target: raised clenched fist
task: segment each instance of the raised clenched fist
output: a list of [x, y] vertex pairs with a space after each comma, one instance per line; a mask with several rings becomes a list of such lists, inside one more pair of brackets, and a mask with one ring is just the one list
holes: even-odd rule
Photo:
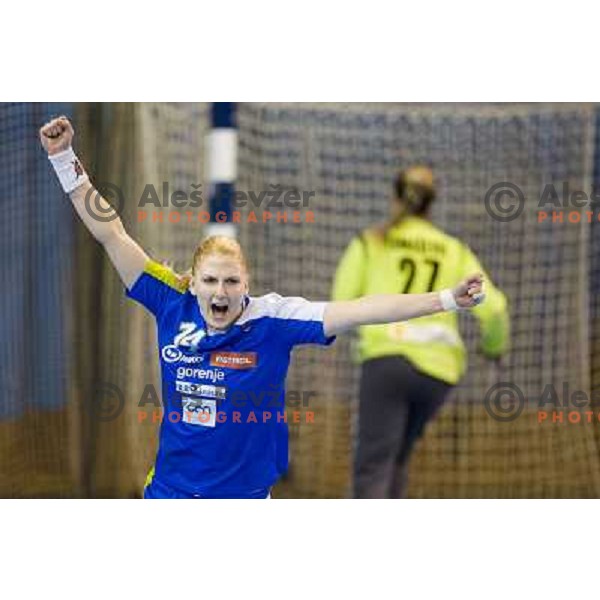
[[67, 149], [71, 146], [74, 135], [74, 131], [72, 126], [67, 117], [61, 116], [50, 121], [40, 128], [40, 138], [42, 145], [49, 155], [54, 155]]
[[464, 280], [452, 290], [458, 308], [472, 308], [483, 302], [485, 298], [485, 294], [483, 292], [483, 276], [480, 274], [474, 274]]

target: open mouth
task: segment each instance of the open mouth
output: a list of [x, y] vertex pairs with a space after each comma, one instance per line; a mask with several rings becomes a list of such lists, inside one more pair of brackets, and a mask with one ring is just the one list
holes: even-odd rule
[[211, 313], [215, 318], [222, 319], [227, 315], [229, 308], [228, 304], [216, 303], [212, 302], [210, 306]]

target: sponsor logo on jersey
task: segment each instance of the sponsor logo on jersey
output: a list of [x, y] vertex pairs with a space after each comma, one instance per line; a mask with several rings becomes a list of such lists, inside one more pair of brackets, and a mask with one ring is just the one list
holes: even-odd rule
[[225, 399], [226, 395], [226, 388], [224, 387], [178, 380], [176, 382], [176, 391], [185, 394], [200, 396], [216, 399]]
[[204, 359], [202, 355], [192, 356], [185, 355], [181, 349], [177, 346], [172, 344], [163, 347], [161, 350], [161, 355], [164, 361], [168, 363], [181, 362], [188, 364], [194, 364], [201, 363]]
[[189, 378], [190, 377], [202, 380], [206, 379], [213, 383], [223, 382], [225, 378], [225, 372], [218, 369], [207, 369], [178, 366], [176, 374], [177, 379]]
[[162, 357], [164, 361], [170, 363], [178, 361], [183, 356], [183, 352], [178, 348], [174, 345], [169, 345], [162, 348], [161, 353]]
[[183, 414], [183, 422], [195, 425], [214, 428], [215, 426], [217, 413], [216, 400], [201, 398], [193, 398], [185, 397], [182, 400]]
[[222, 367], [234, 369], [248, 369], [256, 367], [257, 363], [257, 355], [253, 352], [242, 353], [230, 352], [213, 352], [210, 356], [210, 365], [216, 367]]

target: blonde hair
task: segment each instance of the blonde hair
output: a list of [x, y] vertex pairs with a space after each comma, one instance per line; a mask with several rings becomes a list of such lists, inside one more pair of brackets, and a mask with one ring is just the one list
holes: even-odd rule
[[232, 258], [240, 262], [247, 274], [248, 272], [247, 261], [244, 253], [240, 245], [235, 239], [224, 236], [212, 236], [203, 240], [196, 249], [194, 253], [191, 272], [194, 273], [197, 265], [205, 258], [211, 255], [218, 255]]

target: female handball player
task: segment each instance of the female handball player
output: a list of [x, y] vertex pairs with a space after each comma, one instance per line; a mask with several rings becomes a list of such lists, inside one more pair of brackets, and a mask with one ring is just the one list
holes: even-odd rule
[[[40, 139], [64, 189], [85, 226], [104, 247], [125, 286], [127, 295], [144, 305], [156, 318], [164, 411], [160, 429], [158, 453], [144, 490], [144, 498], [268, 498], [273, 485], [288, 467], [288, 430], [282, 415], [284, 411], [285, 380], [293, 347], [302, 344], [331, 344], [335, 335], [362, 325], [403, 321], [422, 316], [476, 306], [483, 300], [482, 275], [474, 273], [453, 288], [431, 293], [377, 295], [341, 302], [316, 302], [271, 294], [260, 297], [249, 297], [248, 270], [244, 255], [236, 240], [222, 236], [205, 239], [193, 253], [191, 280], [187, 283], [167, 268], [152, 260], [125, 230], [119, 217], [105, 200], [95, 190], [72, 148], [74, 130], [66, 116], [49, 121], [40, 130]], [[177, 411], [179, 419], [164, 417]], [[95, 202], [84, 201], [94, 193]]]

